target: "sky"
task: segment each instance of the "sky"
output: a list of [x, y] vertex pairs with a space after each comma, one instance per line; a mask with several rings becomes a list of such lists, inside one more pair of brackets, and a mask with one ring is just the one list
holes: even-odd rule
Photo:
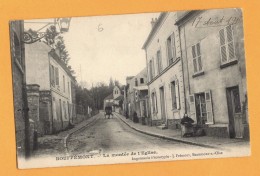
[[[76, 73], [77, 81], [79, 82], [85, 82], [87, 88], [88, 87], [99, 82], [103, 82], [108, 84], [110, 78], [118, 80], [121, 84], [125, 84], [127, 76], [133, 76], [139, 73], [146, 65], [145, 51], [141, 48], [151, 30], [151, 19], [159, 16], [159, 13], [144, 13], [142, 14], [114, 15], [106, 16], [81, 17], [73, 18], [71, 20], [69, 31], [66, 33], [61, 33], [65, 40], [65, 44], [71, 58], [69, 64]], [[31, 28], [35, 30], [44, 24], [25, 23], [25, 29]]]

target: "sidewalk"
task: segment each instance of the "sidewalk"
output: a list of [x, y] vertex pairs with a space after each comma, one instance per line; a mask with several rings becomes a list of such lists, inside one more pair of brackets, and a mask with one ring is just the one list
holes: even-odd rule
[[165, 129], [164, 130], [156, 128], [155, 126], [151, 126], [143, 125], [139, 123], [135, 123], [129, 119], [126, 119], [126, 117], [117, 113], [116, 114], [117, 118], [118, 117], [125, 123], [130, 127], [137, 131], [150, 135], [166, 139], [193, 145], [210, 148], [227, 149], [234, 146], [238, 146], [244, 145], [249, 148], [249, 141], [246, 141], [242, 139], [232, 139], [228, 138], [212, 137], [207, 136], [195, 137], [189, 137], [185, 138], [181, 136], [181, 130]]
[[74, 133], [80, 130], [86, 126], [93, 123], [94, 122], [98, 119], [98, 114], [85, 120], [76, 125], [72, 128], [65, 131], [61, 131], [60, 133], [51, 135], [45, 135], [41, 137], [38, 138], [38, 149], [33, 152], [33, 157], [41, 156], [41, 157], [45, 155], [46, 156], [61, 154], [63, 154], [64, 155], [67, 151], [67, 138]]

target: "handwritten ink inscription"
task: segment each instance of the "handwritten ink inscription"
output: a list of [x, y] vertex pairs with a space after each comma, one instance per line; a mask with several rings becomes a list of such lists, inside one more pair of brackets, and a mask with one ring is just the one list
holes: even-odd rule
[[105, 29], [104, 28], [103, 29], [102, 24], [99, 24], [98, 27], [98, 31], [101, 32]]
[[197, 28], [202, 28], [213, 27], [224, 26], [237, 24], [242, 22], [242, 17], [232, 17], [234, 16], [228, 17], [224, 16], [220, 17], [213, 17], [215, 18], [209, 17], [211, 18], [205, 17], [200, 16], [198, 17], [197, 17], [193, 20], [192, 25], [193, 26]]

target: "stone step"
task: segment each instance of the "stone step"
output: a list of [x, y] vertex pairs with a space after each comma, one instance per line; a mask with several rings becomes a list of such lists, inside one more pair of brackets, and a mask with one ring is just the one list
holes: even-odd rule
[[169, 128], [165, 125], [167, 124], [162, 124], [156, 127], [157, 128], [162, 130], [167, 129]]

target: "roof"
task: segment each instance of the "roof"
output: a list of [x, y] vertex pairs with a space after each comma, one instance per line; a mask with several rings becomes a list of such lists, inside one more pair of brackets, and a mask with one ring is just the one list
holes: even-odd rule
[[60, 57], [58, 55], [55, 50], [56, 49], [52, 49], [49, 53], [56, 62], [62, 67], [71, 78], [73, 80], [75, 80], [74, 76], [71, 74], [71, 72], [68, 68], [63, 61], [61, 61]]
[[190, 17], [194, 14], [202, 11], [200, 10], [192, 10], [190, 11], [185, 11], [177, 13], [179, 14], [176, 22], [175, 25], [182, 25], [183, 21], [184, 22]]
[[113, 94], [108, 95], [107, 98], [106, 96], [104, 100], [111, 99], [113, 99]]
[[135, 76], [127, 76], [126, 79], [127, 80], [131, 79]]
[[143, 45], [142, 49], [146, 49], [147, 46], [150, 42], [152, 38], [161, 24], [162, 24], [163, 20], [168, 12], [164, 12], [160, 13], [160, 14], [157, 20], [152, 28], [152, 29], [149, 34], [148, 37]]
[[113, 100], [123, 100], [124, 98], [125, 97], [121, 95], [116, 98]]

